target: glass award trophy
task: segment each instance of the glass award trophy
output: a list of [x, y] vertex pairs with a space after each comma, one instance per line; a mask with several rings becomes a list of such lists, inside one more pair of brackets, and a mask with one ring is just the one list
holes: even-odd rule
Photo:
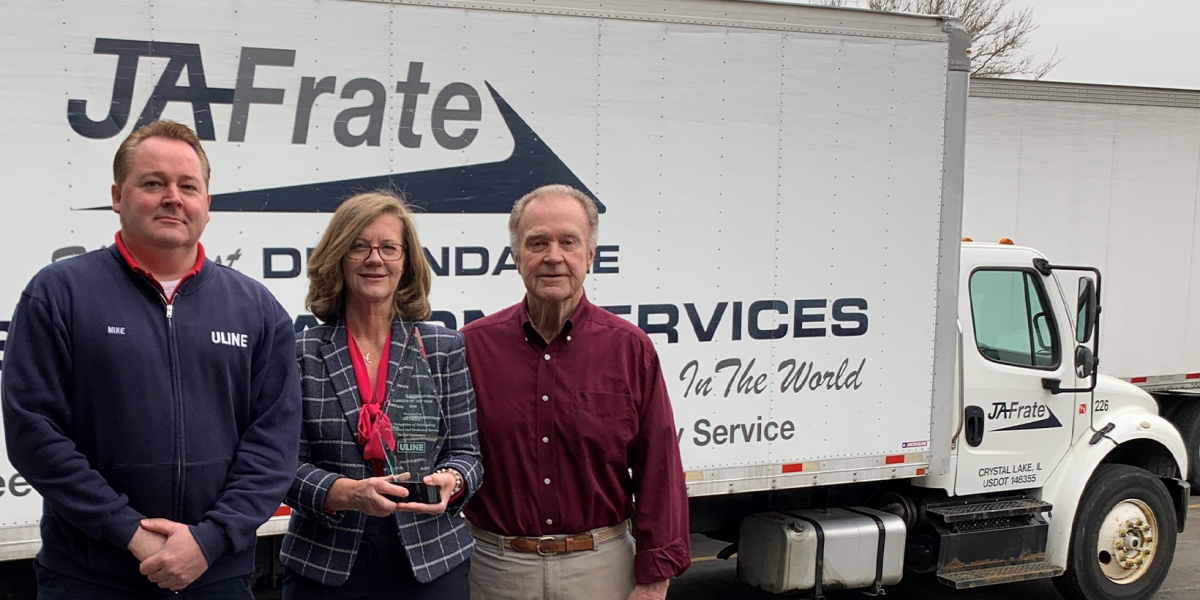
[[[385, 409], [391, 423], [394, 445], [384, 444], [387, 474], [392, 476], [392, 484], [406, 489], [409, 495], [404, 498], [388, 496], [398, 502], [438, 504], [441, 500], [438, 486], [425, 484], [422, 479], [434, 471], [445, 437], [446, 425], [429, 364], [422, 349], [422, 343], [418, 330], [414, 327], [410, 334], [402, 354], [398, 372], [389, 392]], [[402, 480], [401, 476], [406, 474], [407, 478]]]

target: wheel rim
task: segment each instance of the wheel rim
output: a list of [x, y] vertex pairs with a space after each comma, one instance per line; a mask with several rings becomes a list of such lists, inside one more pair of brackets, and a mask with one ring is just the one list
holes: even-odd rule
[[1146, 503], [1136, 499], [1127, 499], [1120, 502], [1109, 511], [1099, 531], [1097, 551], [1097, 560], [1103, 574], [1112, 582], [1123, 585], [1132, 583], [1142, 577], [1150, 568], [1155, 556], [1158, 533], [1157, 521], [1153, 512]]

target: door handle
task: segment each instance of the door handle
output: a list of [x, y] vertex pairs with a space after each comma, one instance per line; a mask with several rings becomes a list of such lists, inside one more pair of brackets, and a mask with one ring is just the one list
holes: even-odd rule
[[984, 436], [985, 416], [983, 408], [976, 406], [968, 406], [964, 410], [966, 442], [972, 447], [976, 447], [981, 444]]

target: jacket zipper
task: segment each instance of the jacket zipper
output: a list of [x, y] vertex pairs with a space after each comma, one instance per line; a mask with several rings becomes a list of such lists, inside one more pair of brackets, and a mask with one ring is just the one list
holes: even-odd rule
[[183, 501], [185, 490], [183, 469], [186, 457], [185, 452], [185, 439], [182, 396], [180, 382], [177, 342], [173, 316], [174, 310], [174, 302], [168, 302], [160, 295], [164, 303], [167, 324], [169, 365], [171, 376], [172, 397], [176, 438], [175, 480], [173, 506], [173, 520], [180, 521], [183, 517]]

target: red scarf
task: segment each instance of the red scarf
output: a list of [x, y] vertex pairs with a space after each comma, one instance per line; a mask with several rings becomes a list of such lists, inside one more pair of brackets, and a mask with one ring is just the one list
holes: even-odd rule
[[357, 442], [363, 446], [364, 456], [372, 466], [375, 476], [383, 476], [383, 468], [387, 462], [384, 445], [390, 450], [395, 450], [395, 441], [390, 420], [385, 412], [387, 399], [387, 384], [391, 339], [390, 331], [378, 358], [375, 389], [373, 394], [364, 393], [371, 391], [368, 367], [358, 347], [347, 322], [346, 326], [349, 349], [361, 404], [357, 427]]

